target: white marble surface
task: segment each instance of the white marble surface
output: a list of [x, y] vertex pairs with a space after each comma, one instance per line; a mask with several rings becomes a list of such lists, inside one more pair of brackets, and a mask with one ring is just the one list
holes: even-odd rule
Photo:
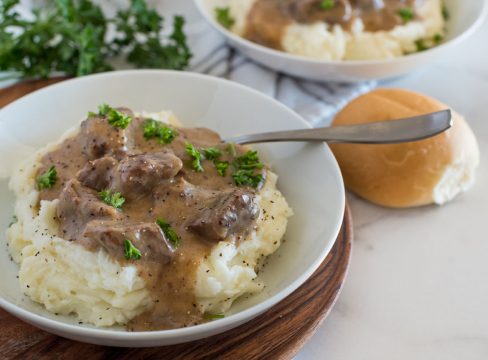
[[297, 355], [296, 360], [323, 359], [333, 360], [384, 359], [418, 360], [425, 359], [488, 359], [488, 237], [487, 232], [488, 210], [488, 68], [488, 21], [476, 35], [462, 44], [447, 58], [438, 60], [435, 64], [409, 76], [380, 84], [386, 87], [394, 86], [420, 91], [444, 101], [466, 117], [478, 138], [482, 159], [474, 188], [451, 203], [442, 207], [428, 207], [410, 210], [390, 210], [374, 206], [350, 196], [355, 224], [355, 237], [352, 262], [346, 284], [335, 308], [311, 340]]

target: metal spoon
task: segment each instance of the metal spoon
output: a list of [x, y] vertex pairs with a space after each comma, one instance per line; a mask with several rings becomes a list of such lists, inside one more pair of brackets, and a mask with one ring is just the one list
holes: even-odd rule
[[357, 125], [329, 127], [272, 132], [239, 136], [231, 138], [225, 139], [226, 142], [233, 142], [239, 144], [245, 144], [265, 142], [302, 141], [317, 141], [372, 144], [387, 144], [416, 141], [431, 137], [448, 129], [452, 126], [451, 113], [450, 109], [440, 111], [403, 119], [379, 122], [375, 122]]

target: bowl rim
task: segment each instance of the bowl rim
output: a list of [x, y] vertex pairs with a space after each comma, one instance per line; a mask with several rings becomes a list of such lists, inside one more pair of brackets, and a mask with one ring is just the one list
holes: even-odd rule
[[451, 39], [440, 44], [423, 51], [404, 55], [394, 58], [375, 60], [320, 60], [273, 49], [253, 42], [242, 37], [232, 32], [225, 28], [216, 21], [214, 17], [210, 15], [203, 3], [207, 0], [193, 0], [201, 16], [217, 31], [226, 38], [230, 38], [233, 41], [245, 47], [251, 48], [255, 51], [263, 53], [269, 56], [281, 57], [291, 61], [301, 62], [305, 65], [309, 65], [322, 66], [326, 65], [347, 67], [364, 66], [375, 66], [388, 64], [417, 59], [426, 56], [426, 54], [433, 54], [437, 52], [453, 46], [463, 41], [474, 33], [481, 25], [488, 14], [488, 0], [483, 0], [482, 10], [479, 13], [475, 21], [464, 31], [458, 34]]
[[[342, 175], [338, 164], [332, 152], [326, 143], [321, 143], [322, 150], [331, 158], [331, 170], [341, 185], [338, 189], [340, 202], [339, 209], [329, 244], [322, 251], [305, 271], [289, 285], [285, 288], [267, 299], [246, 309], [219, 320], [184, 328], [165, 330], [131, 332], [124, 330], [116, 330], [108, 328], [96, 328], [67, 323], [60, 320], [51, 319], [25, 309], [9, 301], [0, 294], [0, 307], [12, 314], [27, 321], [47, 329], [54, 330], [62, 333], [107, 340], [115, 340], [148, 341], [161, 339], [170, 340], [183, 339], [172, 343], [191, 341], [197, 338], [202, 338], [219, 333], [221, 328], [226, 330], [237, 326], [264, 312], [287, 297], [305, 282], [317, 269], [329, 253], [334, 244], [341, 227], [345, 209], [345, 190]], [[169, 70], [121, 70], [88, 75], [83, 77], [70, 79], [51, 85], [28, 94], [0, 109], [0, 114], [7, 108], [17, 106], [27, 99], [36, 96], [41, 93], [48, 92], [55, 88], [64, 87], [76, 82], [88, 82], [93, 79], [100, 78], [148, 75], [165, 77], [170, 76], [193, 78], [235, 88], [252, 96], [256, 96], [271, 103], [275, 106], [286, 112], [306, 128], [313, 128], [301, 116], [275, 99], [247, 86], [228, 80], [198, 73]]]

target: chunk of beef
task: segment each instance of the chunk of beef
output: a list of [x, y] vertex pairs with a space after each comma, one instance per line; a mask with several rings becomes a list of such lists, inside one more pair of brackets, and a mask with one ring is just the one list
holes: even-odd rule
[[109, 156], [106, 156], [96, 160], [90, 161], [81, 169], [77, 176], [78, 179], [81, 183], [83, 185], [96, 190], [102, 190], [108, 188], [110, 184], [112, 173], [113, 168], [117, 165], [117, 161], [113, 157]]
[[160, 183], [173, 178], [181, 169], [183, 165], [181, 160], [171, 152], [160, 152], [156, 153], [152, 153], [132, 155], [123, 158], [120, 162], [114, 169], [112, 173], [113, 180], [111, 186], [113, 190], [119, 191], [127, 197], [138, 197], [146, 193]]
[[161, 229], [156, 223], [128, 223], [117, 221], [94, 220], [88, 223], [82, 235], [85, 242], [92, 242], [91, 247], [101, 247], [107, 251], [111, 256], [117, 259], [124, 259], [124, 244], [125, 240], [130, 240], [135, 247], [141, 252], [141, 260], [151, 261], [155, 261], [161, 264], [166, 264], [170, 262], [174, 254], [174, 250]]
[[106, 204], [99, 199], [96, 192], [92, 190], [82, 186], [80, 182], [76, 179], [68, 181], [60, 194], [59, 201], [57, 208], [57, 216], [60, 221], [60, 225], [61, 237], [70, 240], [76, 240], [80, 233], [84, 230], [85, 224], [94, 219], [114, 220], [120, 219], [124, 216], [114, 208]]
[[[126, 152], [130, 146], [126, 130], [110, 125], [105, 116], [92, 116], [82, 122], [79, 135], [78, 137], [81, 144], [83, 154], [89, 159], [93, 160], [101, 157], [107, 154], [111, 154], [116, 157], [118, 157], [126, 153]], [[134, 116], [131, 111], [120, 107], [118, 110], [127, 115]]]
[[259, 216], [259, 208], [255, 201], [255, 194], [241, 189], [237, 189], [229, 193], [225, 193], [209, 206], [202, 210], [196, 218], [189, 224], [188, 228], [212, 241], [220, 241], [233, 234], [242, 232], [249, 229], [250, 225]]

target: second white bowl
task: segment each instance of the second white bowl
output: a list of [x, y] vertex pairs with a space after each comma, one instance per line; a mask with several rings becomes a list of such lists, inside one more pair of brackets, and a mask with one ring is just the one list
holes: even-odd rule
[[323, 61], [290, 54], [265, 47], [247, 40], [225, 29], [215, 21], [214, 10], [209, 4], [208, 0], [193, 0], [202, 15], [214, 28], [226, 38], [229, 43], [250, 58], [272, 69], [295, 76], [317, 81], [328, 81], [355, 82], [367, 80], [389, 78], [405, 74], [415, 70], [433, 61], [440, 56], [445, 55], [474, 32], [482, 22], [488, 12], [488, 2], [484, 0], [444, 0], [451, 16], [447, 23], [447, 35], [445, 40], [442, 44], [425, 51], [393, 59], [372, 61]]

